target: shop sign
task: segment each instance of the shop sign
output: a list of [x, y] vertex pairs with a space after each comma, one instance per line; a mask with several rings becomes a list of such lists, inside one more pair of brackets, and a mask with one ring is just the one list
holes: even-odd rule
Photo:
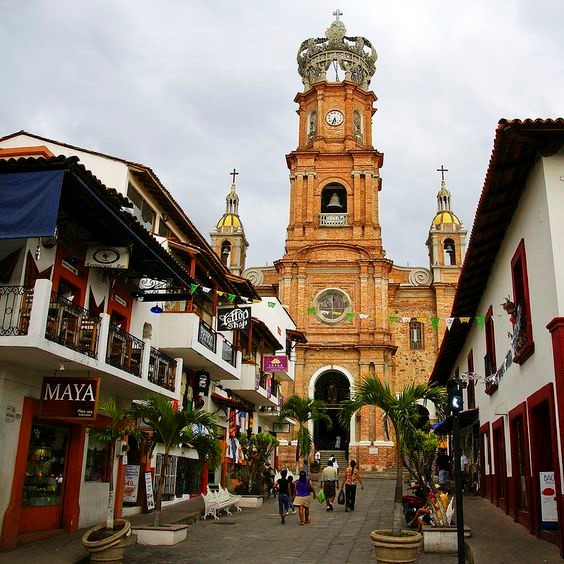
[[147, 506], [147, 510], [151, 510], [155, 508], [155, 504], [153, 491], [152, 478], [152, 472], [146, 472], [145, 475], [146, 500]]
[[288, 372], [288, 357], [285, 355], [263, 355], [263, 371], [275, 373]]
[[88, 267], [105, 268], [118, 269], [127, 269], [129, 265], [129, 248], [127, 247], [99, 246], [90, 246], [87, 250], [84, 266]]
[[92, 420], [96, 419], [96, 412], [100, 378], [49, 377], [43, 377], [40, 401], [40, 416], [44, 418]]
[[131, 503], [135, 503], [137, 499], [139, 481], [140, 465], [126, 465], [125, 470], [124, 489], [123, 502]]
[[558, 521], [555, 484], [554, 471], [544, 471], [539, 473], [541, 501], [541, 521], [543, 527], [553, 527], [557, 525]]
[[242, 307], [240, 308], [220, 308], [218, 311], [217, 331], [241, 330], [248, 327], [251, 316], [251, 307]]

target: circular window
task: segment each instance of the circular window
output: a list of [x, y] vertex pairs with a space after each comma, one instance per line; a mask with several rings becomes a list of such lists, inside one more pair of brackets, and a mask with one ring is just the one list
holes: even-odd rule
[[344, 292], [338, 289], [331, 288], [324, 290], [316, 297], [314, 301], [317, 317], [322, 321], [328, 323], [336, 323], [342, 321], [347, 313], [351, 311], [351, 300]]

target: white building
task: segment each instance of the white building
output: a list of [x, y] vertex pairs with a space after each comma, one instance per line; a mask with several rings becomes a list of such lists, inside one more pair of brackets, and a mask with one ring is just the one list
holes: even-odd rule
[[472, 481], [477, 490], [537, 536], [563, 546], [564, 518], [562, 498], [564, 410], [564, 221], [564, 119], [550, 120], [500, 121], [452, 311], [452, 328], [446, 332], [431, 379], [444, 384], [449, 378], [460, 378], [465, 384], [463, 422], [468, 423], [463, 435], [464, 448], [472, 464]]

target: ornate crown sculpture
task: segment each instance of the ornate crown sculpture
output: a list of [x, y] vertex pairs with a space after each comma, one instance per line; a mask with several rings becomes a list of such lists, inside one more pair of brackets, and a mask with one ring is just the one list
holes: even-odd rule
[[357, 83], [365, 90], [367, 90], [375, 70], [375, 62], [377, 58], [376, 50], [368, 40], [362, 37], [345, 37], [346, 29], [343, 23], [337, 18], [326, 31], [325, 38], [311, 38], [304, 41], [300, 46], [297, 57], [298, 69], [304, 85], [304, 91], [308, 90], [314, 82], [327, 80], [327, 71], [332, 64], [344, 71], [344, 79]]

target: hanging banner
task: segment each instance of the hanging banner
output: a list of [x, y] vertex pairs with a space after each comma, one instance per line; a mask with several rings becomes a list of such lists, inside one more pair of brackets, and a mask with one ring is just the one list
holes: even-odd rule
[[155, 508], [155, 504], [154, 497], [152, 479], [152, 472], [145, 472], [145, 482], [146, 496], [147, 510], [151, 510]]
[[250, 322], [251, 316], [251, 307], [242, 307], [240, 308], [219, 308], [217, 319], [218, 319], [217, 326], [217, 331], [228, 331], [237, 329], [239, 330], [247, 328]]
[[134, 503], [137, 501], [138, 487], [139, 483], [140, 465], [126, 465], [125, 472], [123, 502], [130, 503]]
[[280, 372], [288, 373], [288, 357], [285, 355], [263, 355], [263, 372], [271, 372], [273, 373]]
[[543, 527], [548, 527], [553, 528], [557, 526], [558, 522], [554, 471], [544, 471], [539, 473], [539, 480], [541, 499], [541, 522]]
[[90, 246], [87, 249], [84, 265], [88, 267], [116, 269], [127, 269], [129, 265], [129, 247], [97, 246]]

